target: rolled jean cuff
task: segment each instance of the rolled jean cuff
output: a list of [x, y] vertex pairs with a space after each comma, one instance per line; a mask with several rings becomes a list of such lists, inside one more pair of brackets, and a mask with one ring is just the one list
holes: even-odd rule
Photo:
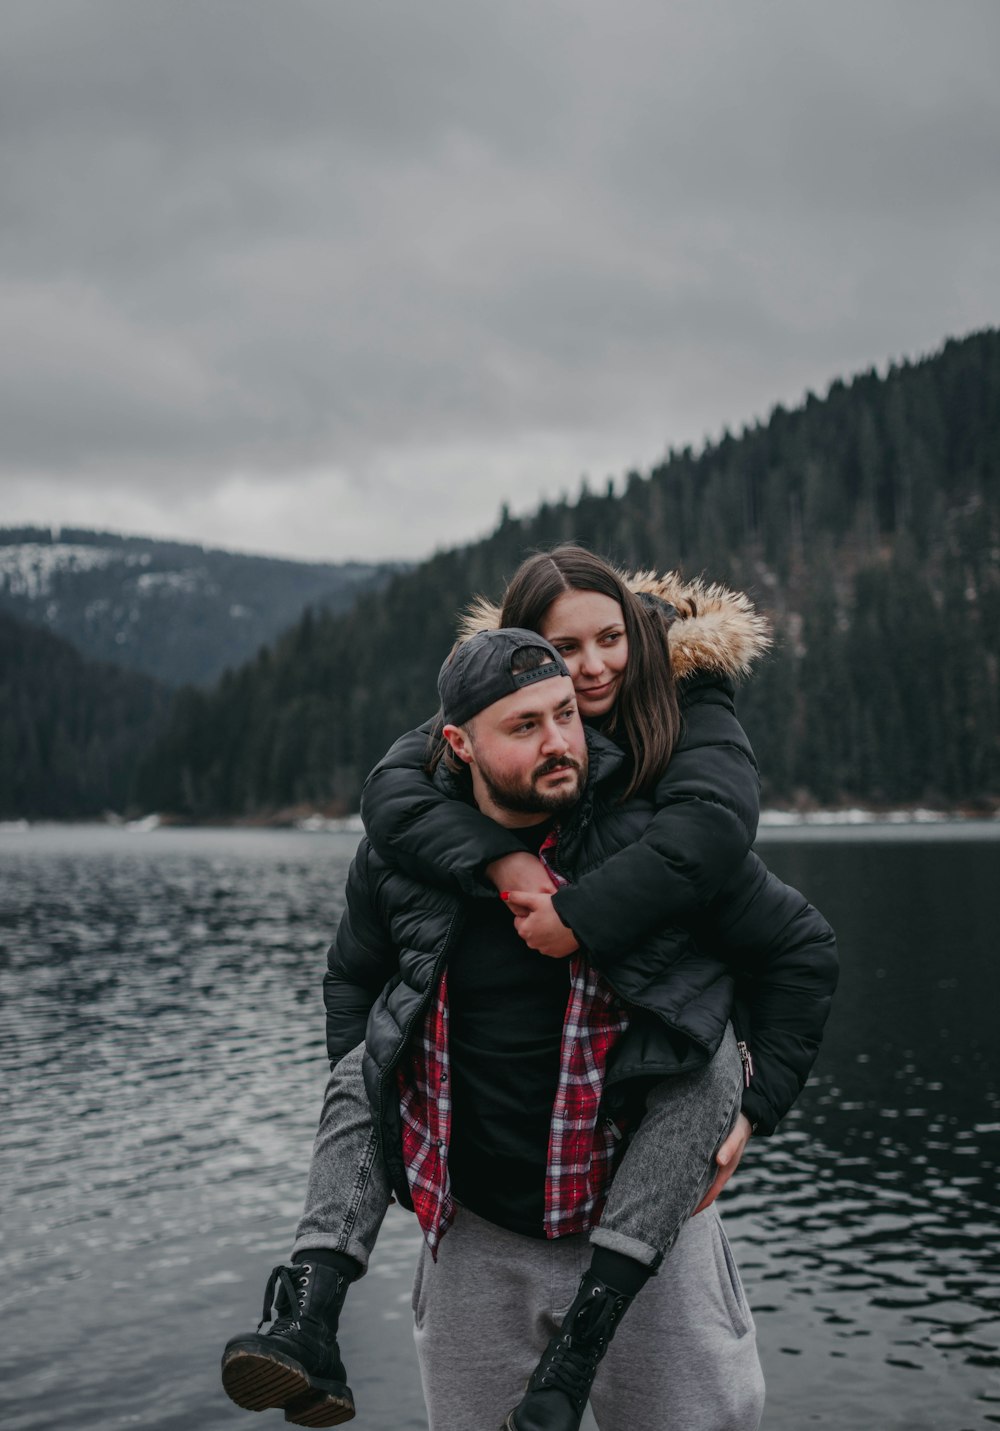
[[655, 1273], [664, 1259], [663, 1251], [632, 1237], [620, 1233], [599, 1224], [590, 1232], [589, 1240], [592, 1245], [602, 1247], [630, 1258], [649, 1268]]

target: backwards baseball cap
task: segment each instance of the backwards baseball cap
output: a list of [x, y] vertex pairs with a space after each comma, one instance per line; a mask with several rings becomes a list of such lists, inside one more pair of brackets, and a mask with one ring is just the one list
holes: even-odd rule
[[[500, 628], [480, 631], [457, 647], [441, 666], [438, 681], [444, 724], [462, 725], [490, 705], [522, 688], [558, 676], [570, 676], [565, 663], [553, 647], [535, 632], [520, 628]], [[530, 648], [547, 653], [550, 659], [530, 669], [516, 671], [512, 669], [517, 653]]]

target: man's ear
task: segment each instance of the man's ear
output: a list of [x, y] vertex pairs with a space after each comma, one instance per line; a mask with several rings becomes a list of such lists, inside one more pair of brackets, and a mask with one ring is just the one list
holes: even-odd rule
[[473, 758], [471, 741], [467, 732], [464, 728], [454, 725], [444, 725], [442, 735], [446, 739], [455, 755], [466, 764], [471, 764]]

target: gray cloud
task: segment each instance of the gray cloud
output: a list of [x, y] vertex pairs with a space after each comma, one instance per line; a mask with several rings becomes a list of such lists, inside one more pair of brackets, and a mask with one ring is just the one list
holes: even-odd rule
[[305, 555], [415, 555], [486, 529], [505, 498], [517, 506], [656, 457], [669, 442], [699, 441], [863, 364], [930, 349], [946, 336], [997, 320], [1000, 292], [998, 98], [995, 74], [1000, 12], [989, 0], [946, 7], [914, 0], [818, 7], [785, 0], [758, 5], [546, 0], [532, 6], [247, 0], [0, 0], [5, 42], [0, 71], [0, 325], [0, 520], [91, 521]]

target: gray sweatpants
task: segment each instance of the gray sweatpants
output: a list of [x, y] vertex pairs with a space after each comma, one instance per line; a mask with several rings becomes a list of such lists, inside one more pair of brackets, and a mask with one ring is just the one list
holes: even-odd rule
[[[652, 1088], [643, 1117], [616, 1172], [601, 1220], [590, 1234], [591, 1241], [657, 1268], [716, 1173], [713, 1156], [738, 1115], [742, 1090], [742, 1067], [733, 1031], [729, 1028], [713, 1060], [693, 1073], [664, 1079]], [[366, 1270], [391, 1194], [362, 1077], [363, 1044], [344, 1057], [330, 1075], [310, 1168], [305, 1207], [292, 1247], [293, 1254], [312, 1248], [329, 1248], [349, 1254]]]
[[[460, 1208], [455, 1223], [440, 1245], [437, 1263], [422, 1246], [413, 1292], [415, 1337], [431, 1431], [490, 1431], [517, 1404], [545, 1346], [562, 1321], [592, 1256], [584, 1234], [548, 1242], [508, 1232]], [[589, 1403], [601, 1431], [756, 1431], [765, 1396], [753, 1322], [729, 1245], [714, 1206], [685, 1223], [665, 1264], [636, 1297], [599, 1367]]]

